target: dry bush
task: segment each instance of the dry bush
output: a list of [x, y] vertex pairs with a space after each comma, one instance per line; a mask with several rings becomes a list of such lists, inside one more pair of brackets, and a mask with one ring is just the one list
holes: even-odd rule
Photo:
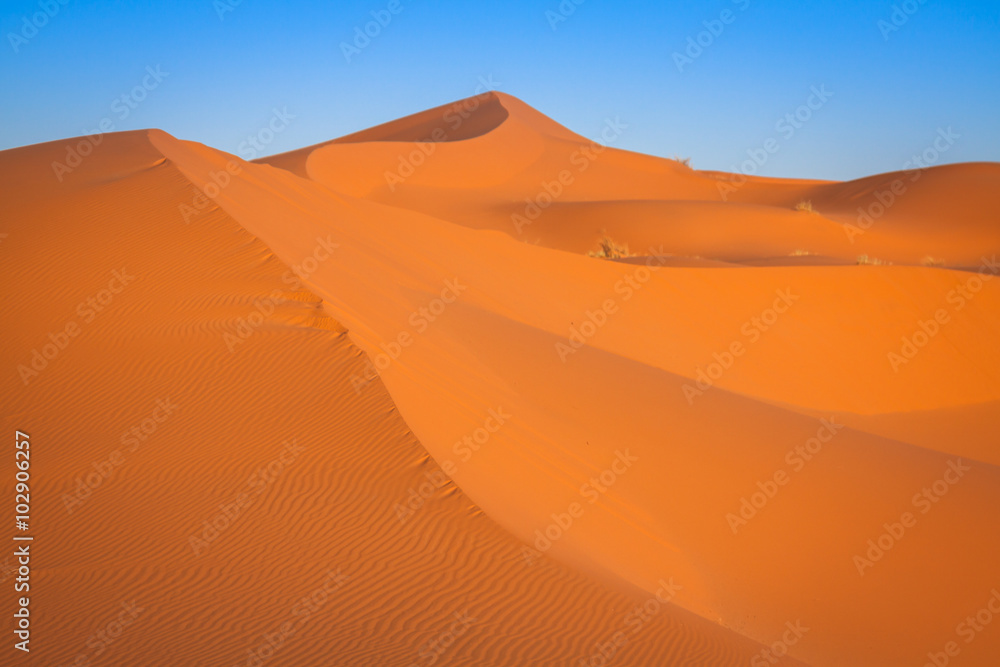
[[857, 256], [856, 264], [861, 265], [887, 265], [890, 263], [876, 258], [871, 257], [866, 254]]
[[632, 256], [628, 248], [628, 244], [619, 244], [606, 235], [600, 241], [598, 250], [588, 252], [588, 256], [592, 257], [610, 259], [618, 259]]

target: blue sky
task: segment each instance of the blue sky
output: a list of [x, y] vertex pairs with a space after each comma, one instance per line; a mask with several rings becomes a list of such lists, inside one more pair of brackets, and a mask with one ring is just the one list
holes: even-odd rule
[[[103, 120], [117, 131], [153, 127], [236, 154], [246, 138], [267, 127], [276, 111], [295, 117], [261, 151], [261, 156], [315, 143], [474, 94], [486, 82], [521, 99], [582, 135], [597, 136], [606, 119], [617, 118], [629, 126], [615, 146], [656, 155], [690, 157], [695, 168], [735, 170], [770, 138], [779, 146], [756, 172], [774, 176], [848, 179], [898, 168], [932, 145], [939, 129], [950, 128], [959, 137], [937, 163], [1000, 160], [1000, 2], [846, 0], [814, 3], [752, 0], [714, 0], [700, 3], [587, 0], [510, 1], [503, 3], [397, 0], [323, 2], [252, 0], [127, 1], [37, 0], [0, 2], [0, 85], [3, 91], [0, 149], [81, 135], [99, 129]], [[372, 37], [354, 39], [367, 28]]]

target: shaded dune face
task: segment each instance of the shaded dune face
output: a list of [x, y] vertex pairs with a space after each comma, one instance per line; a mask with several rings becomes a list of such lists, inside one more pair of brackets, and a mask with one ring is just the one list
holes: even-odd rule
[[[372, 142], [433, 144], [469, 140], [483, 135], [497, 128], [508, 118], [509, 113], [494, 93], [485, 93], [471, 98], [436, 108], [336, 139], [320, 146], [336, 144], [366, 144]], [[268, 164], [306, 176], [306, 161], [319, 147], [315, 146], [266, 158]], [[424, 148], [425, 153], [434, 149]]]
[[[626, 122], [610, 117], [592, 140], [609, 145], [607, 149], [570, 132], [518, 100], [502, 93], [490, 93], [492, 101], [469, 113], [470, 100], [448, 105], [318, 146], [259, 161], [288, 169], [294, 156], [295, 172], [340, 192], [439, 217], [464, 226], [501, 231], [523, 241], [577, 253], [594, 249], [603, 234], [627, 243], [636, 254], [664, 253], [678, 257], [701, 257], [738, 263], [799, 264], [803, 255], [826, 264], [856, 263], [859, 256], [899, 264], [977, 268], [984, 250], [994, 251], [1000, 244], [1000, 205], [990, 191], [1000, 177], [1000, 165], [993, 163], [947, 165], [924, 170], [877, 175], [845, 183], [755, 177], [695, 171], [677, 162], [617, 150], [614, 145], [630, 131]], [[429, 147], [418, 144], [444, 125], [457, 141]], [[506, 116], [494, 109], [498, 105], [511, 109]], [[795, 210], [808, 201], [813, 211]]]
[[[149, 626], [115, 648], [145, 664], [174, 664], [154, 652], [190, 617], [207, 629], [198, 664], [234, 664], [282, 619], [296, 621], [282, 660], [309, 665], [333, 650], [345, 664], [522, 664], [920, 664], [956, 641], [964, 664], [994, 665], [1000, 655], [1000, 634], [959, 625], [984, 606], [999, 583], [1000, 427], [1000, 306], [998, 205], [981, 189], [1000, 180], [996, 164], [954, 165], [845, 183], [737, 178], [595, 144], [506, 94], [490, 93], [310, 148], [250, 163], [158, 131], [110, 136], [104, 152], [55, 187], [39, 176], [64, 147], [53, 143], [0, 154], [0, 169], [24, 194], [2, 205], [23, 248], [12, 268], [19, 276], [40, 260], [53, 267], [35, 286], [6, 286], [8, 300], [34, 314], [30, 328], [9, 332], [8, 367], [14, 368], [107, 279], [98, 267], [137, 264], [140, 278], [27, 386], [12, 385], [10, 422], [28, 415], [65, 445], [50, 473], [54, 499], [119, 434], [165, 393], [189, 397], [159, 431], [160, 444], [128, 453], [105, 488], [71, 514], [53, 499], [45, 507], [52, 535], [79, 534], [85, 548], [51, 573], [53, 592], [80, 589], [97, 608], [128, 584], [156, 602]], [[259, 468], [281, 458], [285, 440], [297, 434], [302, 446], [233, 525], [204, 545], [191, 541]], [[127, 493], [137, 498], [123, 513], [122, 554], [109, 561], [99, 550], [110, 539], [82, 514]], [[84, 646], [93, 624], [67, 611], [42, 618]], [[638, 255], [611, 262], [583, 256], [606, 234]], [[869, 225], [857, 216], [896, 182], [916, 176]], [[331, 589], [328, 603], [302, 623], [294, 602], [318, 588]], [[198, 585], [215, 594], [195, 611], [167, 593]], [[267, 590], [267, 604], [219, 610]], [[602, 139], [611, 145], [626, 127], [610, 118]], [[455, 612], [480, 619], [458, 634]], [[454, 630], [447, 654], [431, 642]], [[154, 563], [182, 563], [166, 576]], [[856, 263], [861, 254], [893, 265]]]
[[[944, 226], [899, 203], [852, 241], [840, 216], [895, 175], [858, 185], [753, 178], [723, 198], [720, 175], [701, 174], [675, 162], [592, 146], [509, 97], [496, 94], [511, 113], [496, 129], [469, 140], [439, 144], [420, 166], [410, 157], [417, 144], [378, 142], [322, 145], [306, 158], [304, 176], [254, 165], [218, 198], [218, 204], [289, 263], [308, 255], [314, 239], [326, 233], [342, 245], [336, 261], [317, 267], [309, 282], [354, 342], [368, 353], [407, 424], [463, 491], [512, 535], [579, 571], [651, 591], [665, 571], [684, 583], [676, 604], [766, 644], [798, 620], [811, 629], [789, 654], [815, 664], [903, 664], [944, 644], [969, 607], [988, 597], [999, 544], [994, 529], [1000, 483], [996, 442], [999, 357], [992, 342], [1000, 330], [1000, 283], [993, 281], [997, 234], [989, 214], [997, 205], [939, 176], [953, 170], [993, 179], [995, 165], [962, 165], [923, 172], [909, 194], [969, 207], [969, 233], [947, 242], [957, 270], [920, 264], [945, 236]], [[574, 254], [601, 229], [623, 242], [628, 229], [663, 248], [633, 263], [602, 262]], [[209, 149], [157, 135], [152, 141], [196, 184], [226, 159]], [[589, 160], [552, 204], [520, 230], [511, 225], [511, 206], [550, 185], [576, 159]], [[777, 248], [815, 242], [826, 262], [774, 261]], [[675, 239], [716, 264], [658, 263], [676, 253]], [[997, 640], [983, 636], [963, 653], [972, 662], [997, 655]], [[895, 266], [856, 264], [867, 243], [886, 250]], [[815, 213], [793, 209], [806, 196], [840, 209]], [[512, 418], [487, 434], [489, 411], [502, 408]], [[400, 182], [385, 175], [402, 160], [415, 162]], [[480, 431], [487, 440], [473, 449], [466, 438]], [[549, 239], [534, 245], [534, 229]]]
[[[365, 358], [314, 292], [258, 238], [213, 204], [140, 132], [108, 135], [95, 152], [58, 182], [51, 167], [76, 142], [57, 142], [0, 153], [5, 279], [0, 287], [11, 316], [3, 318], [4, 424], [31, 434], [34, 553], [30, 593], [33, 636], [30, 655], [6, 654], [3, 664], [256, 665], [569, 664], [614, 650], [616, 664], [745, 664], [765, 647], [670, 603], [670, 589], [647, 593], [585, 574], [551, 558], [523, 559], [521, 543], [489, 517], [445, 475], [407, 427], [378, 377], [357, 392], [351, 379], [366, 374]], [[12, 585], [11, 559], [1, 559], [3, 580]], [[3, 493], [13, 498], [10, 476], [4, 476]], [[36, 371], [34, 350], [45, 356]]]

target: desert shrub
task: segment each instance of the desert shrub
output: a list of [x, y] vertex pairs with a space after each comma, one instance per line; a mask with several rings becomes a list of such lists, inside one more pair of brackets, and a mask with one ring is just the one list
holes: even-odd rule
[[593, 257], [609, 259], [618, 259], [632, 256], [628, 248], [628, 244], [619, 244], [607, 236], [604, 236], [599, 243], [599, 249], [597, 250], [588, 252], [588, 256]]

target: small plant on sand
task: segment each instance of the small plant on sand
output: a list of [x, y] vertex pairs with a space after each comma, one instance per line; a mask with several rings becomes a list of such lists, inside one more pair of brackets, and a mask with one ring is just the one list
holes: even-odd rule
[[871, 257], [868, 254], [865, 254], [857, 256], [856, 263], [859, 265], [888, 265], [889, 263], [883, 260]]
[[929, 267], [941, 267], [945, 265], [945, 261], [942, 259], [935, 258], [931, 256], [925, 256], [921, 261], [921, 265]]
[[682, 158], [679, 156], [675, 155], [672, 159], [677, 162], [687, 167], [691, 167], [691, 157]]
[[619, 244], [606, 235], [600, 241], [598, 250], [588, 252], [588, 256], [592, 257], [610, 259], [618, 259], [632, 256], [628, 249], [628, 244]]
[[801, 212], [816, 213], [810, 200], [802, 200], [795, 205], [795, 210]]

